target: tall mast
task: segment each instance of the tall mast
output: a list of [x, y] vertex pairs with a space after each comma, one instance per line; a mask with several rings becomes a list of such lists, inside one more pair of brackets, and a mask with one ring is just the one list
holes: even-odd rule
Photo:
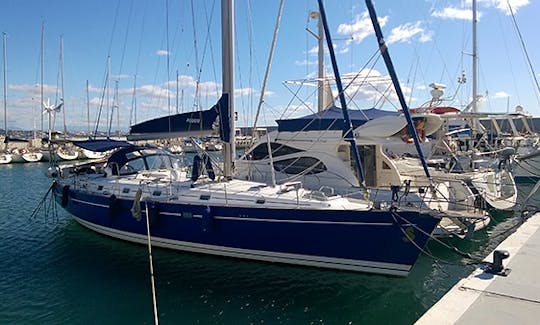
[[[64, 100], [64, 73], [63, 52], [63, 38], [61, 35], [60, 40], [60, 66], [61, 96], [60, 100], [63, 104]], [[66, 118], [65, 111], [65, 104], [62, 110], [63, 118], [63, 126], [64, 136], [68, 135], [67, 134]]]
[[90, 106], [89, 89], [89, 82], [90, 81], [86, 80], [86, 86], [87, 112], [87, 117], [88, 131], [89, 136], [91, 131], [90, 114]]
[[229, 126], [230, 129], [228, 141], [225, 141], [224, 146], [224, 176], [228, 178], [232, 177], [233, 163], [233, 158], [235, 157], [234, 126], [234, 41], [234, 0], [222, 0], [221, 16], [222, 28], [222, 95], [228, 96], [228, 104]]
[[[42, 23], [41, 36], [41, 43], [40, 64], [40, 103], [41, 111], [43, 110], [44, 100], [44, 93], [43, 89], [44, 85], [44, 36], [44, 23]], [[41, 132], [43, 132], [44, 122], [44, 118], [42, 113], [40, 111], [41, 121]], [[49, 141], [51, 140], [49, 135]]]
[[477, 101], [477, 74], [478, 70], [477, 65], [478, 65], [477, 42], [477, 19], [476, 4], [476, 0], [472, 0], [472, 12], [473, 16], [472, 21], [473, 19], [472, 30], [472, 41], [473, 45], [472, 52], [472, 60], [473, 58], [472, 67], [472, 109], [473, 114], [478, 112]]
[[[106, 87], [105, 92], [106, 90], [106, 127], [110, 122], [109, 123], [109, 118], [113, 119], [112, 118], [112, 114], [109, 114], [110, 108], [110, 89], [109, 85], [110, 77], [110, 56], [107, 57]], [[108, 126], [107, 129], [107, 138], [111, 137], [110, 136], [110, 129]]]
[[177, 69], [176, 71], [176, 114], [180, 113], [179, 112], [179, 73]]
[[5, 139], [7, 140], [8, 136], [7, 121], [7, 73], [6, 69], [7, 65], [7, 52], [6, 48], [7, 46], [6, 44], [7, 40], [6, 35], [7, 35], [4, 31], [3, 34], [3, 95], [4, 117], [4, 123]]
[[324, 52], [324, 26], [322, 21], [320, 12], [312, 11], [309, 15], [311, 19], [316, 19], [319, 21], [317, 23], [318, 31], [317, 35], [311, 32], [310, 33], [317, 38], [318, 44], [318, 100], [318, 112], [324, 111], [326, 102], [325, 97], [326, 95], [324, 87], [325, 85]]

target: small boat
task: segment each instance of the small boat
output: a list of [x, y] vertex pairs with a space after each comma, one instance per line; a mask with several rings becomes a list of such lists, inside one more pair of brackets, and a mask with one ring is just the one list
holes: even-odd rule
[[23, 154], [20, 150], [16, 148], [11, 150], [11, 154], [12, 158], [11, 163], [22, 163], [26, 162], [23, 158]]
[[9, 153], [0, 153], [0, 164], [8, 164], [12, 162], [12, 155]]
[[62, 160], [66, 160], [66, 161], [78, 159], [79, 153], [74, 149], [70, 147], [66, 146], [60, 146], [56, 151], [57, 156]]
[[24, 162], [38, 162], [42, 160], [43, 156], [44, 155], [40, 152], [35, 150], [31, 150], [22, 154], [22, 158], [26, 161]]
[[103, 152], [97, 152], [85, 149], [81, 149], [80, 154], [80, 158], [83, 159], [101, 159], [105, 157], [107, 153]]

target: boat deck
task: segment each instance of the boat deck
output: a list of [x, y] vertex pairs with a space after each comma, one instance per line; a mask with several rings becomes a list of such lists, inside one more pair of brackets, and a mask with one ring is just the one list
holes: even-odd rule
[[[461, 280], [440, 300], [419, 319], [415, 324], [537, 324], [540, 317], [540, 282], [538, 278], [538, 271], [540, 267], [540, 212], [532, 216], [511, 235], [498, 246], [495, 250], [506, 250], [511, 255], [503, 261], [504, 268], [510, 268], [510, 273], [506, 276], [490, 274], [479, 268], [466, 278]], [[485, 260], [491, 262], [493, 254], [489, 254]]]

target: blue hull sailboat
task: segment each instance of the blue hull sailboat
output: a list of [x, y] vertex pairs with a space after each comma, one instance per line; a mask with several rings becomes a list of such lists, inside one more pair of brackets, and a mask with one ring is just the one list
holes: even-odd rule
[[132, 128], [133, 138], [140, 138], [151, 129], [153, 138], [161, 136], [160, 125], [175, 132], [194, 131], [196, 127], [204, 126], [207, 118], [219, 121], [225, 160], [223, 173], [215, 172], [208, 158], [196, 156], [191, 174], [178, 166], [176, 157], [161, 149], [105, 140], [78, 144], [87, 150], [98, 151], [115, 150], [104, 165], [75, 166], [54, 170], [55, 179], [53, 187], [57, 202], [85, 227], [112, 237], [144, 244], [148, 239], [155, 246], [193, 252], [266, 261], [356, 271], [405, 276], [410, 272], [440, 219], [418, 211], [402, 211], [398, 208], [378, 209], [367, 199], [347, 199], [331, 193], [306, 190], [298, 183], [287, 183], [275, 186], [232, 178], [232, 160], [234, 153], [233, 99], [231, 95], [233, 90], [232, 37], [233, 20], [232, 0], [222, 2], [224, 35], [223, 72], [223, 94], [218, 104], [206, 112], [180, 114], [171, 119], [150, 121]]

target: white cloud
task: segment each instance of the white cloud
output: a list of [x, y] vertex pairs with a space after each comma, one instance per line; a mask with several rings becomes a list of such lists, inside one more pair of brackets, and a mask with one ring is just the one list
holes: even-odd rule
[[14, 84], [16, 85], [8, 85], [8, 87], [7, 87], [10, 91], [21, 92], [29, 94], [34, 97], [40, 97], [41, 90], [43, 87], [43, 92], [44, 96], [49, 96], [56, 93], [58, 89], [56, 86], [55, 86], [44, 84], [42, 88], [39, 84], [18, 84], [20, 85]]
[[318, 54], [318, 46], [316, 46], [312, 48], [307, 52], [310, 54]]
[[[339, 35], [344, 35], [351, 38], [345, 42], [349, 44], [352, 42], [359, 43], [369, 35], [374, 33], [372, 25], [371, 20], [367, 11], [364, 11], [361, 15], [357, 15], [354, 20], [354, 21], [349, 24], [340, 24], [337, 31]], [[388, 21], [388, 15], [383, 17], [379, 17], [378, 20], [381, 27], [385, 26]]]
[[133, 75], [124, 74], [120, 74], [118, 75], [111, 75], [111, 77], [113, 80], [128, 79], [132, 79], [134, 78]]
[[170, 52], [169, 52], [165, 50], [158, 50], [157, 52], [156, 50], [156, 55], [161, 56], [166, 56], [170, 55]]
[[441, 10], [437, 10], [432, 12], [432, 16], [437, 18], [448, 19], [468, 20], [472, 20], [472, 10], [470, 9], [465, 9], [450, 7], [448, 7]]
[[303, 60], [296, 60], [294, 63], [299, 66], [306, 66], [317, 65], [317, 61], [315, 60], [309, 60], [305, 59]]
[[424, 42], [431, 40], [430, 35], [422, 27], [422, 23], [419, 21], [413, 24], [408, 23], [401, 25], [392, 29], [388, 38], [387, 43], [389, 44], [401, 42], [409, 42], [414, 36], [419, 35], [419, 41]]
[[503, 91], [498, 91], [500, 92], [496, 92], [494, 96], [492, 97], [496, 99], [501, 98], [505, 98], [512, 97], [509, 94]]
[[[525, 6], [529, 4], [529, 0], [491, 0], [491, 1], [496, 8], [504, 12], [505, 14], [510, 15], [511, 13], [510, 8], [511, 7], [513, 12], [516, 13], [520, 8]], [[510, 7], [509, 6], [510, 3]]]
[[236, 88], [234, 91], [235, 98], [236, 97], [238, 97], [250, 95], [256, 93], [256, 91], [252, 88]]

